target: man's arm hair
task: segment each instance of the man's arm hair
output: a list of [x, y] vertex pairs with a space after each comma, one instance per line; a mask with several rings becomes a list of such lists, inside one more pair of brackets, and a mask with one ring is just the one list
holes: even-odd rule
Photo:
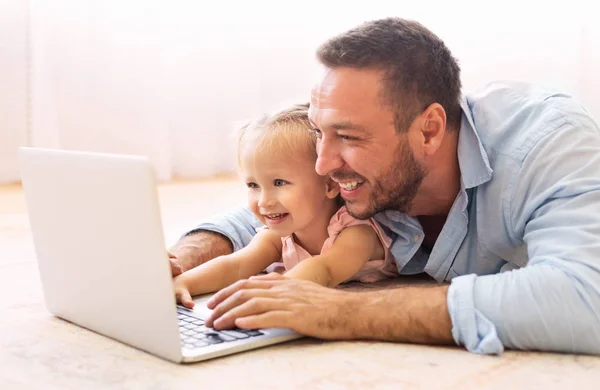
[[339, 316], [339, 321], [348, 323], [339, 325], [348, 327], [348, 339], [370, 339], [388, 341], [429, 344], [454, 345], [451, 329], [452, 325], [448, 311], [447, 302], [448, 284], [441, 285], [405, 287], [369, 292], [352, 293], [347, 298], [354, 298], [344, 306], [348, 312]]
[[229, 254], [233, 252], [233, 246], [230, 240], [223, 235], [212, 231], [197, 229], [188, 233], [179, 240], [170, 250], [176, 257], [184, 272], [216, 257]]
[[242, 248], [249, 244], [252, 239], [256, 234], [257, 228], [263, 226], [248, 207], [239, 207], [220, 214], [213, 215], [207, 218], [199, 225], [185, 234], [170, 250], [177, 259], [171, 259], [172, 270], [174, 275], [178, 274], [173, 268], [173, 260], [181, 266], [183, 272], [199, 265], [218, 256], [229, 254]]

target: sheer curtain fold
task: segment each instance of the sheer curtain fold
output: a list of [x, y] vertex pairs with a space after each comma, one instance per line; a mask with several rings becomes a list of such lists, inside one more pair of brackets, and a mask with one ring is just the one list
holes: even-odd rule
[[30, 0], [31, 72], [31, 141], [34, 146], [148, 155], [152, 160], [161, 181], [179, 177], [202, 177], [235, 170], [235, 127], [260, 113], [291, 103], [308, 101], [312, 81], [318, 69], [314, 56], [315, 48], [325, 39], [364, 20], [393, 15], [417, 19], [442, 37], [461, 63], [465, 88], [470, 89], [494, 79], [514, 78], [539, 82], [565, 90], [579, 98], [600, 120], [600, 80], [595, 73], [600, 66], [600, 29], [587, 14], [590, 6], [576, 2], [552, 8], [544, 2], [503, 2], [494, 9], [469, 1], [422, 3], [372, 1], [368, 6], [352, 6], [340, 1], [306, 3], [294, 10], [279, 8], [274, 1], [222, 2], [206, 7], [203, 2], [64, 0], [58, 1]]
[[28, 93], [29, 89], [28, 70], [28, 13], [27, 4], [21, 0], [0, 0], [0, 183], [19, 181], [18, 157], [17, 152], [19, 146], [25, 146], [28, 142]]

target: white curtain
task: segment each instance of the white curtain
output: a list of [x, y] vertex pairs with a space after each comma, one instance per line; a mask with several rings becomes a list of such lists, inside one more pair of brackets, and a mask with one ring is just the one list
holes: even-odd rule
[[28, 139], [28, 118], [27, 114], [28, 108], [28, 53], [27, 49], [28, 33], [27, 3], [22, 0], [0, 0], [0, 183], [18, 181], [19, 177], [17, 151], [19, 146], [27, 145]]
[[600, 120], [600, 75], [600, 29], [592, 18], [592, 5], [574, 1], [554, 5], [541, 1], [506, 1], [495, 3], [468, 1], [372, 1], [351, 6], [345, 1], [274, 2], [261, 0], [236, 2], [97, 0], [30, 0], [31, 84], [31, 142], [33, 146], [148, 155], [154, 163], [160, 180], [176, 177], [202, 177], [235, 170], [234, 130], [239, 123], [265, 111], [290, 103], [307, 101], [317, 66], [314, 56], [315, 47], [328, 37], [369, 19], [390, 16], [400, 16], [418, 20], [442, 37], [461, 63], [465, 88], [470, 89], [494, 79], [512, 78], [537, 82], [562, 89], [580, 99], [596, 117]]

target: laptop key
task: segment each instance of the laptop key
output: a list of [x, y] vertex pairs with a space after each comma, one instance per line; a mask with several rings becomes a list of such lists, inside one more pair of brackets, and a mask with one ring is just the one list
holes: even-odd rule
[[202, 341], [198, 341], [194, 343], [194, 346], [197, 348], [204, 347], [209, 345], [211, 344]]
[[256, 330], [237, 329], [236, 330], [236, 331], [247, 334], [248, 336], [252, 337], [256, 336], [263, 335], [263, 333], [257, 330]]
[[211, 331], [207, 332], [203, 332], [206, 338], [217, 338], [227, 342], [236, 340], [236, 338], [234, 337], [229, 336], [219, 331], [219, 332], [214, 331]]
[[244, 333], [235, 331], [233, 330], [224, 330], [219, 332], [220, 334], [224, 334], [235, 338], [238, 339], [242, 339], [249, 338], [250, 336]]
[[204, 341], [210, 344], [218, 344], [223, 342], [223, 340], [217, 337], [207, 337], [202, 341]]
[[187, 317], [188, 320], [198, 320], [203, 321], [203, 319], [201, 318], [196, 314], [194, 312], [187, 309], [184, 309], [178, 306], [177, 309], [178, 315], [182, 315], [186, 317]]
[[227, 342], [236, 340], [236, 338], [226, 334], [219, 332], [217, 336]]
[[196, 327], [195, 325], [191, 324], [187, 323], [189, 324], [185, 324], [180, 328], [189, 329], [195, 329]]

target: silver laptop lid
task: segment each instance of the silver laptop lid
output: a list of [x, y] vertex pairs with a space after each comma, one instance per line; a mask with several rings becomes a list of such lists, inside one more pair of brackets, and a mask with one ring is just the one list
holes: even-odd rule
[[23, 183], [46, 305], [49, 311], [57, 316], [130, 345], [173, 361], [180, 361], [182, 357], [172, 284], [160, 217], [154, 173], [148, 158], [140, 157], [28, 148], [21, 148], [20, 152]]

